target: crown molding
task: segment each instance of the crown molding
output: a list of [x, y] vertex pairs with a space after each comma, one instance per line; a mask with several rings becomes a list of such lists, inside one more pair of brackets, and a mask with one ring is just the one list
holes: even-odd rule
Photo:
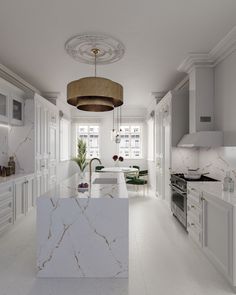
[[4, 65], [0, 64], [0, 77], [12, 84], [18, 88], [22, 90], [26, 93], [26, 97], [31, 97], [36, 93], [40, 94], [40, 91], [30, 84], [24, 80], [19, 76], [12, 71], [6, 67]]
[[220, 62], [228, 56], [234, 51], [236, 50], [236, 26], [209, 52], [207, 53], [189, 53], [188, 55], [183, 61], [180, 65], [177, 70], [181, 72], [185, 72], [187, 73], [191, 72], [193, 68], [198, 67], [214, 67]]

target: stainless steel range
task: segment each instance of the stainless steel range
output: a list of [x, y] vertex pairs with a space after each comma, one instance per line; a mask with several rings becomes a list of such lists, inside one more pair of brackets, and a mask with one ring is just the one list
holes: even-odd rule
[[171, 197], [171, 209], [173, 213], [173, 214], [181, 223], [186, 229], [187, 227], [187, 182], [190, 181], [198, 181], [202, 182], [209, 181], [216, 181], [218, 180], [202, 175], [199, 179], [193, 180], [185, 179], [184, 174], [172, 174], [171, 177], [171, 188], [172, 192]]

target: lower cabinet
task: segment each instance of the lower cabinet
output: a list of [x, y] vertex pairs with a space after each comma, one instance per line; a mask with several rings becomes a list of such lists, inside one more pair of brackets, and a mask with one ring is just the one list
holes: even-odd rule
[[35, 200], [35, 186], [34, 175], [29, 176], [25, 177], [19, 179], [15, 181], [14, 188], [14, 204], [15, 202], [14, 219], [16, 220], [22, 216], [27, 214], [28, 211], [34, 206]]
[[190, 236], [202, 250], [219, 271], [225, 276], [232, 285], [234, 285], [234, 278], [235, 274], [234, 265], [234, 245], [233, 222], [234, 214], [233, 207], [231, 204], [224, 201], [215, 196], [192, 187], [188, 184], [187, 209], [187, 230]]
[[11, 184], [7, 185], [1, 185], [0, 188], [0, 233], [1, 233], [7, 229], [8, 229], [8, 227], [12, 225], [14, 221], [14, 211], [13, 192], [13, 185]]
[[233, 276], [233, 207], [229, 204], [220, 200], [218, 200], [209, 194], [203, 193], [202, 203], [203, 205], [203, 250], [208, 257], [221, 272], [231, 281]]

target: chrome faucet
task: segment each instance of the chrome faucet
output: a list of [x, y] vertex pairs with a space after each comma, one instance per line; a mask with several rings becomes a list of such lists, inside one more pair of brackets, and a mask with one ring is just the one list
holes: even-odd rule
[[89, 181], [91, 186], [92, 169], [92, 162], [95, 160], [97, 160], [101, 166], [101, 164], [102, 164], [100, 159], [98, 158], [92, 158], [89, 163]]

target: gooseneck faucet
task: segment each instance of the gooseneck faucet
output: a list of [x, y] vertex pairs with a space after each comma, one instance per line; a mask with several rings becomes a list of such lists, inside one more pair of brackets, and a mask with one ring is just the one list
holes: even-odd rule
[[98, 158], [92, 158], [89, 163], [89, 181], [91, 186], [92, 169], [92, 162], [95, 160], [97, 160], [101, 166], [101, 164], [102, 164], [100, 159]]

